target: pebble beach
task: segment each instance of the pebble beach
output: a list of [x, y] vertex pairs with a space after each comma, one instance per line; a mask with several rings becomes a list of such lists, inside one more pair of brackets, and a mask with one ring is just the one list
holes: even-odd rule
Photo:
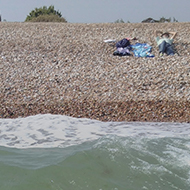
[[[67, 23], [20, 23], [2, 22], [0, 25], [0, 118], [11, 118], [26, 117], [32, 115], [49, 113], [65, 115], [75, 117], [89, 118], [104, 121], [138, 121], [161, 122], [190, 122], [190, 23], [109, 23], [89, 24]], [[131, 41], [131, 43], [148, 43], [152, 48], [152, 53], [154, 57], [114, 56], [113, 53], [116, 49], [114, 43], [105, 43], [104, 40], [111, 39], [118, 41], [127, 37], [136, 37], [137, 41]], [[154, 34], [155, 30], [179, 32], [174, 41], [174, 46], [176, 53], [174, 56], [159, 56], [158, 48], [155, 41]]]

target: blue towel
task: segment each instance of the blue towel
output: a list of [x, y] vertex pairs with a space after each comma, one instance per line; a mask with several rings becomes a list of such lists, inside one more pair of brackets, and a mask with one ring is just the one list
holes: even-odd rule
[[132, 50], [136, 58], [137, 57], [155, 57], [153, 56], [155, 55], [151, 54], [151, 50], [152, 48], [149, 44], [145, 43], [144, 44], [138, 43], [134, 44], [136, 45], [131, 45]]

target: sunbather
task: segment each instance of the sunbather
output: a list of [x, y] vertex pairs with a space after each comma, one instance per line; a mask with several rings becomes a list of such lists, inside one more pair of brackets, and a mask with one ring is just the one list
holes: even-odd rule
[[[156, 41], [159, 48], [159, 53], [161, 57], [165, 52], [168, 55], [174, 55], [174, 50], [172, 44], [175, 37], [177, 33], [178, 32], [166, 32], [164, 33], [160, 31], [155, 31]], [[171, 37], [169, 36], [172, 35]]]

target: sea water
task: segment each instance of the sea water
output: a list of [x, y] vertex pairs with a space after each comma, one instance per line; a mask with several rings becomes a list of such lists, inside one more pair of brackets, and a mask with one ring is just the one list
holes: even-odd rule
[[47, 115], [38, 115], [25, 118], [9, 119], [0, 119], [0, 190], [190, 190], [190, 124], [186, 123], [163, 123], [133, 122], [102, 122], [94, 120], [57, 115], [45, 114]]

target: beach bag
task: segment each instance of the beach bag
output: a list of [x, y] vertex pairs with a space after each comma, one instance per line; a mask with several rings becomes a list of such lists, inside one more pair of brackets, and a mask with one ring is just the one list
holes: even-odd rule
[[130, 41], [127, 39], [125, 38], [121, 40], [116, 43], [116, 48], [124, 48], [130, 46]]

